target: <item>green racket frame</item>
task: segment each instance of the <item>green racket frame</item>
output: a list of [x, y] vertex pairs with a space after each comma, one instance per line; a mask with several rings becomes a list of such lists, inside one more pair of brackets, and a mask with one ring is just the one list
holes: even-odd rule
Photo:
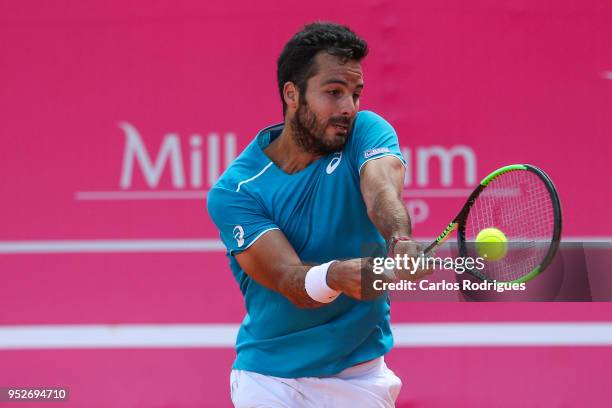
[[[561, 208], [560, 203], [556, 189], [549, 176], [542, 170], [535, 166], [527, 164], [514, 164], [499, 168], [485, 177], [470, 195], [460, 212], [438, 237], [423, 251], [426, 256], [432, 253], [433, 250], [443, 244], [451, 235], [453, 231], [457, 230], [457, 236], [460, 256], [465, 257], [467, 254], [465, 236], [465, 224], [467, 220], [469, 212], [477, 198], [488, 185], [496, 178], [505, 173], [516, 171], [529, 171], [537, 175], [545, 185], [550, 195], [553, 209], [554, 225], [551, 243], [547, 253], [541, 263], [528, 273], [517, 279], [508, 282], [511, 283], [520, 283], [529, 281], [544, 271], [547, 266], [551, 263], [556, 253], [560, 243], [562, 224]], [[477, 270], [467, 270], [467, 272], [479, 279], [484, 281], [489, 280]]]

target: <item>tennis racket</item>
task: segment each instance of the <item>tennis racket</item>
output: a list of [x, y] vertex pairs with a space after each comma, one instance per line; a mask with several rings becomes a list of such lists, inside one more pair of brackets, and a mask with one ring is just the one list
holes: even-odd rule
[[457, 230], [459, 257], [482, 257], [475, 242], [480, 231], [487, 228], [496, 228], [504, 233], [508, 241], [507, 254], [500, 259], [485, 261], [477, 268], [461, 268], [479, 280], [518, 283], [527, 282], [543, 272], [553, 259], [560, 243], [562, 220], [560, 203], [557, 192], [551, 180], [544, 171], [534, 166], [526, 164], [516, 164], [503, 167], [493, 172], [484, 178], [472, 193], [457, 216], [424, 252], [425, 256], [432, 256], [434, 250], [449, 238]]

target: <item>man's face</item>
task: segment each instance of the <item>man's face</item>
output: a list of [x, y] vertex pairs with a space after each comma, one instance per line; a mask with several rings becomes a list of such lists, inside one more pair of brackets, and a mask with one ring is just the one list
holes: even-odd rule
[[359, 99], [363, 86], [363, 78], [360, 63], [353, 60], [349, 60], [343, 63], [340, 58], [321, 52], [315, 58], [316, 70], [317, 74], [308, 79], [306, 94], [300, 93], [298, 105], [294, 115], [290, 120], [290, 124], [297, 143], [307, 152], [326, 155], [342, 150], [347, 140], [359, 107]]

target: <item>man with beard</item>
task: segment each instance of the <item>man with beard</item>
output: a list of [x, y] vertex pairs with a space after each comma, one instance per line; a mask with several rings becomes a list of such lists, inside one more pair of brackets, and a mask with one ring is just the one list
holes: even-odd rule
[[[386, 294], [368, 292], [364, 278], [371, 271], [371, 258], [365, 258], [364, 248], [377, 245], [396, 254], [416, 256], [421, 247], [411, 239], [410, 220], [402, 200], [405, 161], [401, 155], [396, 134], [390, 124], [373, 112], [359, 111], [359, 100], [364, 84], [360, 62], [367, 54], [367, 43], [346, 27], [329, 23], [315, 23], [306, 26], [286, 44], [278, 60], [278, 83], [285, 121], [262, 130], [220, 178], [208, 194], [208, 209], [226, 247], [231, 269], [245, 299], [247, 314], [241, 325], [236, 343], [237, 355], [231, 375], [232, 400], [236, 407], [393, 407], [402, 382], [385, 364], [383, 357], [390, 349], [393, 341], [389, 321], [389, 302]], [[420, 272], [408, 278], [421, 277]]]

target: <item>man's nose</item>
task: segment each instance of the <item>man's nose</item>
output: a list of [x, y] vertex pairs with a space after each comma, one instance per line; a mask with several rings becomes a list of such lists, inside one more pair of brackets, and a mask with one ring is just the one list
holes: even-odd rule
[[342, 99], [341, 111], [342, 116], [348, 116], [350, 117], [354, 115], [356, 110], [356, 104], [352, 97], [353, 96], [348, 96]]

